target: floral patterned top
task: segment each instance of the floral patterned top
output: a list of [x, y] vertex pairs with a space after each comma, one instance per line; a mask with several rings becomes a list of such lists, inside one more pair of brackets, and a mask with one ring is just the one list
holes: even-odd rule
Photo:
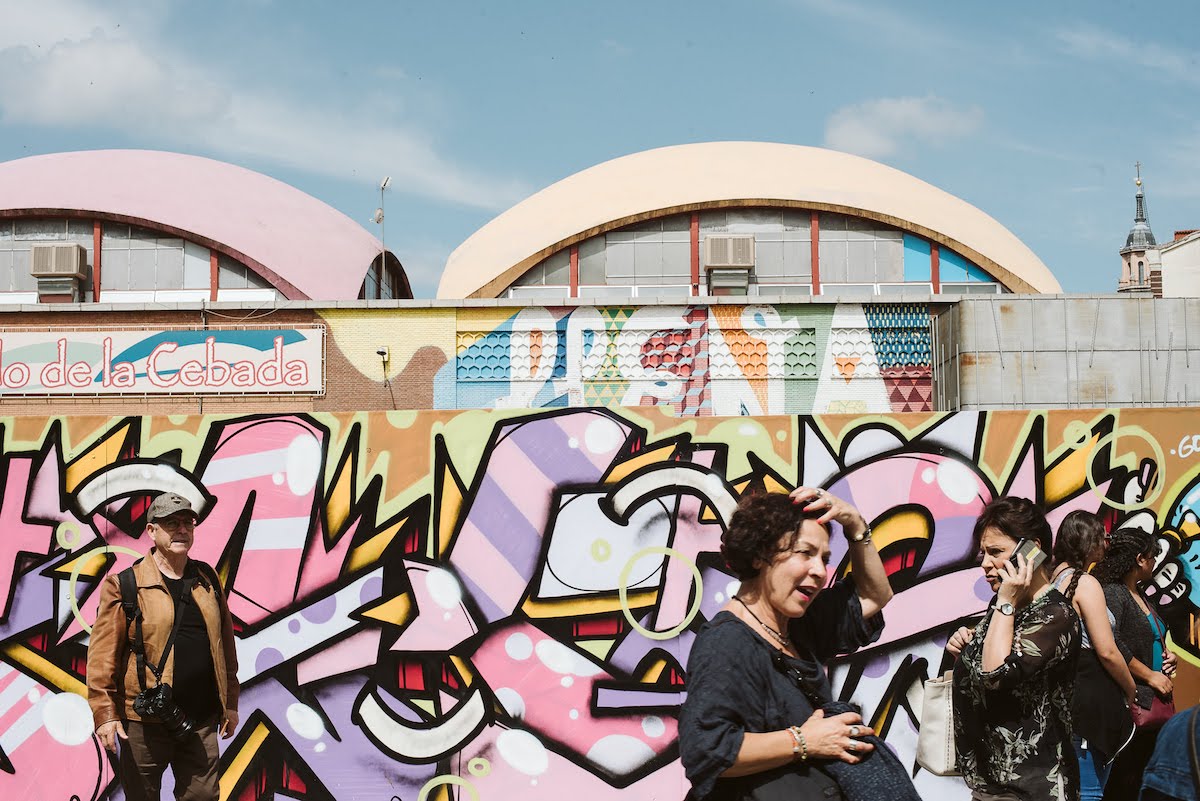
[[990, 610], [978, 625], [955, 666], [953, 692], [955, 739], [959, 768], [971, 789], [1032, 800], [1076, 801], [1079, 797], [1079, 768], [1071, 743], [1071, 707], [1082, 626], [1071, 604], [1058, 590], [1052, 588], [1015, 614], [1013, 650], [1002, 665], [987, 673], [982, 668], [983, 641], [996, 610]]

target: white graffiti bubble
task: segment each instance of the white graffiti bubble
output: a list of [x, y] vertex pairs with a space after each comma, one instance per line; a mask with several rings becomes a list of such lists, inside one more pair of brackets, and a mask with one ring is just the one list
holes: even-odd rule
[[937, 479], [938, 485], [947, 498], [959, 504], [968, 504], [978, 496], [977, 483], [973, 474], [967, 467], [955, 461], [949, 460], [944, 460], [937, 466]]
[[445, 621], [449, 621], [451, 620], [453, 616], [451, 612], [445, 612], [443, 615], [443, 620]]
[[757, 427], [750, 424], [741, 424], [737, 430], [739, 435], [748, 437], [756, 435], [761, 430]]
[[527, 659], [533, 654], [533, 644], [529, 636], [521, 632], [517, 632], [510, 635], [505, 642], [505, 649], [508, 656], [515, 660], [522, 661]]
[[934, 468], [930, 467], [923, 470], [921, 476], [922, 481], [927, 484], [932, 484], [936, 478], [936, 472]]
[[725, 595], [730, 598], [736, 596], [740, 589], [740, 581], [730, 581], [725, 588]]
[[567, 442], [568, 447], [572, 449], [577, 449], [579, 446], [579, 440], [575, 437], [570, 437]]
[[272, 482], [278, 486], [283, 484], [285, 480], [285, 475], [281, 472], [276, 472], [272, 474]]
[[616, 774], [628, 774], [655, 758], [654, 750], [644, 742], [630, 735], [613, 734], [603, 737], [594, 744], [586, 755], [588, 760]]
[[723, 603], [725, 599], [724, 593], [718, 592], [714, 594], [714, 600], [718, 603]]
[[41, 698], [41, 692], [36, 686], [28, 691], [26, 698], [30, 704], [36, 704]]
[[314, 752], [321, 753], [325, 751], [327, 746], [325, 742], [318, 742], [314, 747]]
[[651, 715], [643, 718], [642, 723], [642, 730], [648, 737], [657, 738], [662, 736], [666, 732], [666, 727], [661, 717]]
[[546, 639], [537, 643], [535, 650], [540, 661], [548, 668], [556, 673], [584, 677], [591, 676], [601, 673], [602, 669], [571, 649], [554, 640]]
[[578, 709], [570, 709], [568, 715], [571, 720], [576, 720], [579, 718], [580, 714]]
[[91, 711], [87, 701], [82, 697], [73, 693], [58, 693], [47, 696], [41, 707], [43, 724], [50, 737], [63, 745], [74, 746], [87, 742], [93, 736], [93, 721]]
[[308, 706], [301, 703], [293, 703], [286, 709], [286, 718], [293, 731], [300, 736], [310, 740], [317, 740], [325, 733], [325, 727], [320, 715]]
[[318, 479], [323, 460], [320, 442], [311, 433], [304, 433], [293, 440], [287, 448], [286, 461], [286, 476], [289, 489], [297, 496], [305, 495], [312, 490]]
[[619, 447], [625, 437], [624, 432], [616, 422], [608, 418], [601, 418], [590, 423], [587, 427], [584, 438], [587, 449], [594, 454], [601, 455], [606, 455], [611, 453]]
[[442, 568], [433, 568], [428, 571], [426, 578], [426, 586], [434, 602], [444, 609], [454, 609], [462, 603], [462, 588], [457, 578], [448, 571]]
[[537, 776], [543, 774], [548, 768], [548, 755], [544, 746], [535, 736], [528, 732], [517, 730], [508, 730], [500, 733], [496, 740], [496, 747], [501, 757], [514, 769], [529, 776]]
[[571, 676], [565, 676], [559, 681], [563, 687], [569, 687], [573, 686], [574, 682], [574, 678]]
[[518, 719], [523, 719], [525, 715], [526, 709], [524, 699], [516, 690], [506, 687], [502, 687], [495, 690], [496, 697], [509, 716]]

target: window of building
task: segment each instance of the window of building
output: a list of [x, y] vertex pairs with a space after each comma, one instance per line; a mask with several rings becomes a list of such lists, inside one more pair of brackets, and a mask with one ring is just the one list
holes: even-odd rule
[[940, 291], [944, 294], [996, 294], [1004, 291], [1002, 286], [996, 283], [984, 283], [980, 282], [964, 283], [948, 283], [942, 282]]
[[792, 295], [811, 296], [813, 287], [809, 284], [765, 284], [760, 282], [754, 286], [755, 294], [762, 296], [787, 295]]
[[896, 283], [905, 281], [905, 257], [903, 232], [871, 221], [839, 214], [821, 213], [820, 217], [819, 253], [822, 289], [828, 284]]
[[[604, 235], [604, 255], [605, 283], [612, 285], [645, 286], [668, 285], [690, 283], [690, 217], [686, 215], [674, 215], [631, 225]], [[596, 258], [593, 252], [589, 252], [590, 267], [594, 267]], [[581, 284], [584, 280], [582, 264], [584, 254], [581, 249]]]
[[[0, 220], [0, 292], [20, 292], [37, 293], [37, 280], [31, 275], [32, 257], [32, 246], [59, 243], [80, 245], [84, 247], [89, 268], [93, 261], [94, 240], [93, 235], [93, 223], [89, 220], [77, 220], [62, 218], [40, 218], [32, 219]], [[85, 281], [83, 287], [86, 300], [90, 295], [90, 281]]]
[[[137, 226], [106, 222], [103, 226], [101, 285], [102, 290], [124, 291], [129, 290], [175, 290], [185, 288], [185, 247], [182, 239]], [[187, 271], [188, 279], [198, 282], [196, 286], [186, 288], [208, 288], [207, 271], [196, 269], [195, 260], [199, 254], [193, 249], [191, 269]]]
[[[273, 289], [270, 283], [244, 265], [221, 253], [218, 258], [219, 276], [219, 289]], [[378, 279], [375, 284], [378, 286]]]
[[570, 248], [564, 249], [546, 258], [530, 269], [514, 282], [513, 286], [547, 286], [568, 287], [570, 275]]
[[715, 235], [753, 235], [755, 240], [755, 255], [754, 276], [756, 281], [774, 284], [797, 283], [811, 283], [811, 216], [807, 210], [751, 208], [747, 209], [719, 209], [700, 212], [700, 247], [703, 255], [707, 237]]

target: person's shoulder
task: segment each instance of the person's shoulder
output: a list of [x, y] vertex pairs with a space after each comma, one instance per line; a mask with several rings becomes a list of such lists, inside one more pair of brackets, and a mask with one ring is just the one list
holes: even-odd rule
[[1121, 605], [1131, 600], [1124, 586], [1116, 583], [1102, 583], [1101, 588], [1106, 599], [1109, 605]]
[[1060, 618], [1077, 619], [1078, 616], [1071, 601], [1066, 597], [1064, 593], [1056, 588], [1052, 588], [1046, 593], [1041, 613], [1053, 618]]
[[1082, 571], [1079, 576], [1075, 591], [1076, 596], [1080, 596], [1091, 599], [1103, 599], [1103, 587], [1095, 577], [1088, 573]]
[[689, 659], [696, 658], [745, 658], [748, 648], [754, 647], [756, 635], [730, 611], [721, 611], [701, 626], [691, 650]]

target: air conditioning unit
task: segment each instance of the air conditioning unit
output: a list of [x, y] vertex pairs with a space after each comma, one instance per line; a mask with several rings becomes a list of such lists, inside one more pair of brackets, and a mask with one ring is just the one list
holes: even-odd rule
[[86, 277], [87, 263], [86, 248], [77, 244], [53, 244], [49, 245], [32, 245], [31, 275], [41, 278], [73, 278], [81, 281]]
[[705, 267], [740, 267], [744, 268], [753, 267], [755, 262], [755, 241], [753, 236], [708, 236], [705, 241]]

